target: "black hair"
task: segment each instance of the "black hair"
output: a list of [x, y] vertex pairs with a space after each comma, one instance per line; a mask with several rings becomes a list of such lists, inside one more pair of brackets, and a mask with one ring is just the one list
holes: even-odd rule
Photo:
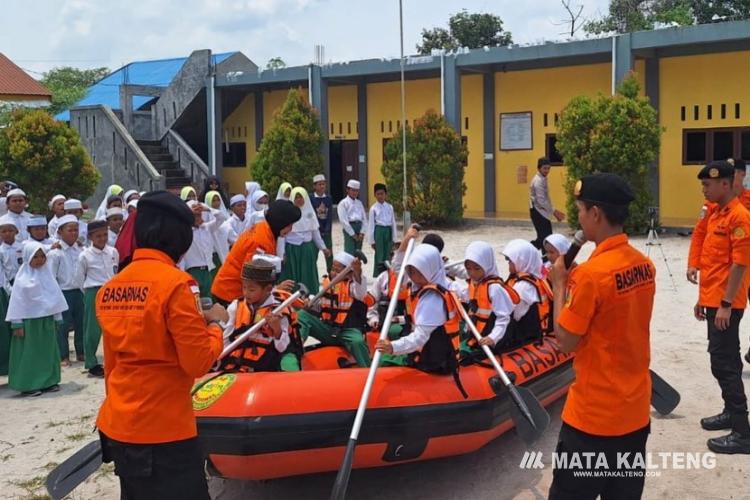
[[545, 156], [538, 159], [537, 166], [538, 169], [542, 168], [543, 166], [547, 166], [551, 165], [549, 158]]
[[112, 195], [107, 198], [107, 204], [106, 202], [107, 208], [111, 207], [109, 206], [116, 201], [120, 201], [122, 204], [122, 200], [123, 201], [121, 197], [117, 195]]
[[733, 158], [733, 163], [735, 171], [739, 170], [740, 171], [745, 172], [746, 170], [746, 163], [744, 159], [740, 158]]
[[629, 205], [615, 205], [599, 203], [584, 200], [580, 200], [589, 211], [594, 205], [600, 208], [608, 222], [613, 226], [623, 226], [629, 214]]
[[423, 244], [428, 244], [433, 246], [438, 249], [439, 252], [442, 252], [444, 247], [444, 241], [441, 236], [435, 233], [430, 233], [425, 235], [422, 241]]
[[383, 191], [387, 193], [387, 188], [385, 184], [381, 183], [376, 183], [374, 186], [374, 194], [377, 194], [377, 192], [382, 190]]

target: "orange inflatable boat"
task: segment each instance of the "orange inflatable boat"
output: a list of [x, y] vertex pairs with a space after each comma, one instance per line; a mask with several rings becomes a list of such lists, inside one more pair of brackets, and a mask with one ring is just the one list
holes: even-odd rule
[[[233, 479], [256, 480], [337, 470], [342, 459], [368, 370], [364, 368], [339, 368], [354, 362], [345, 351], [337, 347], [322, 347], [305, 353], [302, 372], [275, 372], [211, 375], [212, 379], [194, 393], [193, 404], [198, 424], [198, 433], [208, 458], [209, 470], [215, 475]], [[378, 369], [355, 453], [354, 468], [378, 467], [468, 453], [477, 450], [511, 428], [510, 399], [504, 391], [498, 397], [487, 381], [497, 374], [485, 360], [486, 366], [477, 364], [460, 367], [460, 379], [469, 397], [464, 399], [452, 376], [434, 375], [403, 367], [383, 367]], [[545, 406], [564, 395], [573, 379], [572, 356], [561, 352], [554, 337], [546, 337], [541, 341], [504, 353], [499, 359], [516, 384], [528, 387]]]

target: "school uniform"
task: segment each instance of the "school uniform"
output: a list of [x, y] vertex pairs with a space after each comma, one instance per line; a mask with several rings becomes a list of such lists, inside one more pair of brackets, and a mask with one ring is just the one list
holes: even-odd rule
[[[333, 205], [331, 196], [326, 193], [319, 195], [314, 192], [310, 200], [317, 217], [320, 233], [327, 249], [332, 250], [332, 233]], [[330, 272], [333, 260], [333, 254], [325, 258], [327, 272]]]
[[27, 228], [29, 220], [32, 216], [28, 212], [24, 211], [20, 213], [16, 213], [9, 210], [3, 217], [10, 219], [16, 226], [18, 230], [18, 234], [16, 236], [16, 241], [21, 241], [25, 240], [29, 238], [29, 234]]
[[297, 187], [292, 190], [291, 199], [295, 199], [298, 194], [304, 199], [300, 220], [293, 224], [292, 231], [285, 236], [285, 252], [286, 258], [282, 268], [281, 281], [289, 279], [305, 285], [310, 293], [316, 294], [319, 289], [319, 281], [317, 261], [318, 257], [318, 252], [327, 249], [320, 234], [317, 217], [305, 188]]
[[11, 286], [22, 263], [23, 247], [23, 243], [17, 240], [15, 240], [13, 244], [8, 244], [4, 242], [0, 246], [0, 259], [2, 262], [2, 266], [6, 281]]
[[108, 229], [108, 240], [107, 245], [114, 248], [115, 245], [118, 237], [118, 233], [116, 233], [110, 229]]
[[48, 262], [38, 269], [32, 269], [29, 265], [31, 258], [43, 247], [39, 244], [32, 244], [25, 247], [23, 253], [23, 263], [15, 281], [5, 320], [11, 323], [13, 329], [23, 328], [23, 336], [13, 336], [11, 343], [8, 383], [9, 387], [20, 392], [32, 393], [55, 387], [60, 381], [60, 354], [56, 338], [56, 323], [62, 319], [61, 313], [67, 310], [67, 303], [52, 274]]
[[8, 370], [12, 332], [9, 323], [5, 321], [9, 299], [10, 284], [7, 280], [5, 272], [0, 272], [0, 376], [8, 374]]
[[116, 249], [107, 245], [101, 250], [92, 245], [86, 248], [80, 253], [76, 270], [76, 282], [83, 290], [84, 316], [83, 324], [84, 334], [85, 369], [91, 369], [99, 364], [96, 355], [101, 337], [101, 330], [96, 315], [95, 307], [97, 294], [102, 285], [109, 281], [118, 271], [119, 255]]
[[398, 240], [397, 236], [398, 234], [394, 210], [391, 204], [387, 202], [380, 203], [376, 202], [371, 207], [369, 213], [369, 221], [367, 235], [368, 241], [370, 245], [375, 245], [375, 251], [373, 275], [375, 277], [386, 269], [384, 262], [389, 258], [394, 243]]
[[230, 246], [234, 244], [244, 230], [247, 222], [247, 217], [240, 219], [236, 214], [232, 213], [232, 214], [222, 225], [223, 228], [225, 228], [228, 240]]
[[354, 236], [358, 234], [366, 234], [363, 228], [367, 228], [367, 216], [362, 202], [358, 199], [352, 199], [349, 195], [342, 199], [337, 206], [337, 213], [344, 235], [344, 252], [351, 254], [356, 250], [361, 250], [363, 241], [355, 240]]
[[[376, 324], [382, 326], [392, 296], [395, 291], [395, 286], [397, 279], [397, 272], [393, 269], [389, 269], [380, 273], [368, 291], [368, 301], [365, 302], [370, 306], [367, 313], [367, 318], [368, 326], [373, 329]], [[388, 338], [392, 340], [399, 338], [407, 325], [406, 302], [409, 292], [405, 279], [401, 288], [398, 292], [398, 299], [388, 334]]]
[[60, 219], [57, 215], [53, 215], [53, 217], [49, 220], [48, 225], [48, 236], [53, 239], [57, 238], [58, 234], [59, 220]]
[[215, 218], [208, 222], [205, 222], [198, 227], [193, 227], [193, 241], [189, 249], [183, 257], [179, 267], [189, 273], [199, 285], [201, 297], [211, 297], [210, 291], [212, 284], [211, 272], [216, 267], [213, 260], [213, 250], [214, 242], [212, 233], [216, 222]]
[[64, 360], [69, 358], [69, 342], [68, 337], [70, 329], [74, 329], [74, 344], [77, 360], [85, 359], [83, 335], [84, 310], [83, 294], [76, 280], [76, 272], [78, 264], [78, 259], [83, 249], [76, 243], [69, 245], [60, 239], [60, 249], [51, 250], [48, 255], [50, 269], [64, 295], [68, 308], [63, 314], [62, 322], [58, 330], [58, 338], [60, 354]]

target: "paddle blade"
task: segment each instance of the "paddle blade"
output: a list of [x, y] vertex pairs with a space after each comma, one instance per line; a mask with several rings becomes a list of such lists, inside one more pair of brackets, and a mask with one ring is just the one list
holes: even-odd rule
[[504, 386], [499, 377], [493, 376], [488, 380], [491, 386], [496, 395], [501, 396], [510, 395], [511, 401], [510, 414], [519, 437], [528, 445], [532, 444], [544, 433], [550, 422], [550, 416], [546, 410], [532, 392], [526, 388], [513, 385], [515, 376], [508, 387]]
[[345, 500], [346, 492], [353, 463], [354, 451], [358, 440], [350, 438], [347, 445], [346, 451], [335, 481], [333, 489], [331, 493], [330, 500]]
[[675, 389], [652, 370], [650, 372], [652, 385], [651, 404], [661, 415], [669, 415], [679, 404], [681, 397], [679, 393]]
[[50, 472], [46, 481], [46, 488], [50, 496], [55, 500], [62, 499], [77, 487], [81, 483], [85, 481], [89, 476], [101, 466], [102, 462], [101, 443], [97, 440], [89, 443]]

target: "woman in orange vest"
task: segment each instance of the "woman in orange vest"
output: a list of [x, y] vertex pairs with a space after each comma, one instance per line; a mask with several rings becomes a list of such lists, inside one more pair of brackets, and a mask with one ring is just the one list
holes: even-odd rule
[[209, 499], [203, 457], [199, 446], [190, 393], [194, 380], [207, 372], [222, 350], [222, 330], [218, 323], [227, 319], [225, 309], [218, 304], [206, 311], [201, 311], [198, 285], [190, 275], [178, 269], [176, 263], [192, 244], [193, 212], [178, 197], [163, 190], [145, 194], [140, 200], [134, 228], [136, 247], [131, 264], [100, 288], [96, 300], [96, 314], [102, 329], [106, 394], [96, 422], [101, 436], [103, 462], [113, 462], [120, 481], [122, 499]]
[[383, 339], [377, 341], [375, 348], [384, 353], [381, 359], [383, 365], [410, 366], [428, 372], [446, 374], [457, 374], [460, 337], [459, 316], [455, 302], [449, 290], [450, 285], [445, 275], [444, 264], [439, 252], [433, 245], [423, 243], [417, 246], [409, 257], [406, 270], [412, 285], [412, 333], [395, 341]]
[[243, 299], [234, 300], [227, 310], [229, 318], [224, 332], [225, 344], [228, 345], [263, 318], [267, 318], [267, 323], [256, 333], [252, 335], [235, 350], [222, 360], [221, 370], [241, 372], [282, 371], [299, 371], [302, 352], [302, 344], [296, 334], [296, 314], [290, 306], [280, 314], [271, 313], [282, 301], [274, 294], [274, 284], [277, 278], [274, 264], [262, 256], [255, 256], [252, 261], [244, 264], [242, 270], [242, 279]]
[[[501, 345], [514, 308], [520, 301], [518, 293], [511, 287], [505, 284], [499, 275], [493, 249], [489, 243], [482, 241], [474, 241], [466, 248], [464, 264], [470, 280], [467, 287], [460, 295], [462, 302], [469, 304], [469, 315], [483, 337], [479, 344], [488, 346], [492, 348], [497, 345]], [[463, 356], [481, 352], [473, 335], [469, 335], [461, 342], [461, 352]]]
[[[574, 189], [579, 223], [587, 240], [596, 243], [596, 248], [587, 261], [568, 271], [561, 256], [554, 264], [550, 276], [554, 292], [554, 332], [562, 351], [576, 353], [573, 363], [576, 378], [569, 390], [562, 413], [562, 422], [557, 448], [557, 453], [566, 453], [570, 467], [554, 469], [549, 499], [603, 498], [638, 499], [642, 494], [646, 469], [645, 449], [650, 427], [651, 380], [649, 373], [650, 351], [650, 323], [655, 291], [655, 268], [649, 259], [629, 244], [623, 226], [628, 214], [628, 205], [635, 199], [632, 190], [624, 180], [615, 174], [603, 173], [583, 177]], [[576, 468], [573, 463], [583, 464]]]
[[520, 300], [515, 307], [502, 348], [508, 348], [543, 338], [543, 334], [548, 333], [552, 330], [549, 318], [551, 314], [552, 291], [547, 283], [542, 277], [542, 269], [543, 265], [540, 252], [528, 241], [517, 239], [509, 242], [502, 251], [508, 262], [509, 270], [507, 285], [512, 287], [518, 293]]
[[251, 260], [255, 254], [265, 254], [276, 255], [278, 238], [283, 237], [290, 232], [294, 223], [301, 218], [301, 210], [286, 200], [276, 200], [270, 204], [264, 220], [256, 224], [242, 233], [233, 246], [213, 281], [211, 292], [217, 302], [227, 305], [233, 301], [242, 297], [242, 290], [241, 271], [244, 263]]

